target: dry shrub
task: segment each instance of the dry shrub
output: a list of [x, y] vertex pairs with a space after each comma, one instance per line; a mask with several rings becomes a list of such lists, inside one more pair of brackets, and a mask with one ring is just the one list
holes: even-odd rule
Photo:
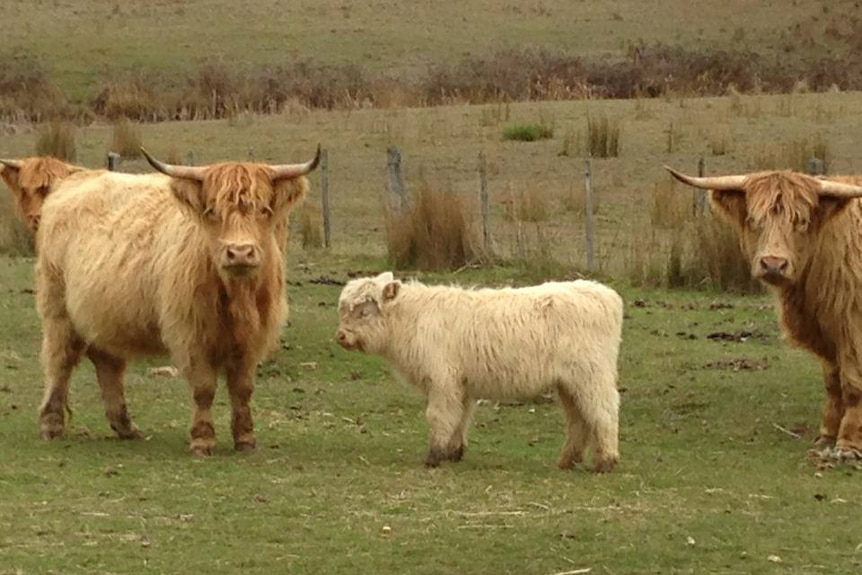
[[687, 266], [683, 273], [688, 277], [684, 283], [694, 285], [707, 281], [714, 288], [723, 291], [734, 291], [742, 293], [762, 293], [763, 287], [752, 278], [749, 265], [741, 253], [736, 235], [730, 226], [715, 216], [709, 215], [701, 218], [696, 222], [694, 233], [685, 235], [692, 244]]
[[390, 208], [386, 212], [387, 247], [390, 260], [396, 268], [411, 268], [433, 271], [453, 270], [468, 264], [475, 256], [474, 244], [471, 233], [467, 206], [461, 196], [454, 192], [434, 190], [424, 181], [402, 214]]
[[323, 221], [321, 209], [315, 205], [309, 203], [305, 203], [300, 207], [298, 216], [301, 242], [303, 249], [317, 249], [323, 247]]
[[11, 256], [33, 255], [35, 251], [34, 236], [15, 214], [10, 195], [0, 190], [0, 254]]
[[598, 158], [618, 157], [620, 146], [619, 138], [620, 134], [620, 129], [617, 121], [610, 122], [607, 117], [603, 116], [596, 119], [589, 117], [587, 119], [587, 134], [588, 148], [591, 156]]
[[752, 161], [756, 169], [765, 170], [789, 169], [802, 172], [808, 172], [810, 166], [809, 162], [813, 159], [818, 161], [823, 173], [828, 172], [831, 155], [828, 142], [818, 133], [813, 139], [799, 139], [770, 144], [764, 146], [754, 153]]
[[686, 186], [678, 185], [668, 177], [654, 182], [651, 196], [650, 211], [650, 222], [654, 228], [676, 230], [681, 228], [689, 218], [692, 210], [692, 195], [696, 191]]
[[65, 161], [72, 162], [76, 160], [76, 129], [74, 125], [66, 121], [53, 121], [42, 125], [39, 131], [35, 147], [35, 151], [36, 155], [45, 156], [51, 156]]
[[136, 158], [141, 156], [140, 149], [142, 145], [142, 140], [140, 130], [138, 125], [129, 121], [125, 118], [119, 118], [114, 122], [110, 147], [110, 151], [118, 153], [125, 158]]
[[520, 192], [517, 203], [517, 220], [524, 222], [532, 222], [534, 223], [546, 221], [548, 217], [547, 193], [537, 188], [530, 188]]

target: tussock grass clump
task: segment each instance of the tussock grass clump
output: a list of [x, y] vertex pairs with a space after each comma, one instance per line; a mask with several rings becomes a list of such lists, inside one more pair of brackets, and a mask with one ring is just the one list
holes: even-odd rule
[[796, 139], [765, 146], [753, 154], [752, 162], [757, 170], [773, 170], [788, 169], [808, 173], [810, 160], [815, 159], [824, 173], [828, 173], [831, 156], [828, 143], [819, 134], [811, 139]]
[[603, 116], [599, 118], [587, 118], [587, 138], [588, 148], [591, 156], [598, 158], [618, 157], [620, 149], [620, 129], [617, 121], [610, 122], [607, 117]]
[[305, 203], [300, 207], [298, 216], [299, 224], [299, 233], [301, 240], [302, 247], [305, 249], [317, 249], [323, 247], [324, 242], [323, 233], [323, 221], [321, 209], [315, 205], [309, 203]]
[[543, 139], [549, 139], [553, 138], [553, 128], [540, 123], [530, 123], [528, 124], [518, 124], [506, 127], [503, 131], [503, 140], [509, 140], [531, 142]]
[[390, 209], [386, 211], [387, 247], [389, 258], [394, 266], [400, 269], [416, 269], [430, 271], [456, 270], [474, 259], [475, 252], [466, 202], [457, 193], [432, 189], [427, 183], [422, 183], [410, 204], [402, 214]]
[[36, 155], [47, 156], [52, 156], [61, 160], [71, 162], [75, 161], [77, 152], [76, 145], [76, 129], [74, 125], [66, 121], [51, 121], [40, 128], [36, 142], [35, 149]]
[[125, 118], [118, 118], [113, 125], [112, 136], [109, 150], [118, 153], [125, 158], [136, 158], [141, 156], [140, 149], [142, 145], [142, 139], [139, 126]]
[[0, 254], [8, 256], [29, 256], [35, 253], [34, 235], [29, 231], [21, 220], [15, 214], [9, 194], [0, 189]]

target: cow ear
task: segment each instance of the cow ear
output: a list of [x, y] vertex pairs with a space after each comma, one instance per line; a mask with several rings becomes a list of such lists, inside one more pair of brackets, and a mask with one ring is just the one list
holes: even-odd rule
[[731, 223], [736, 224], [741, 226], [747, 215], [746, 193], [742, 190], [711, 190], [710, 195], [711, 203], [717, 213], [723, 218]]
[[389, 301], [393, 299], [397, 296], [399, 292], [402, 284], [398, 281], [392, 281], [384, 286], [383, 291], [383, 297], [384, 301]]
[[309, 187], [308, 180], [304, 177], [286, 178], [273, 181], [273, 198], [270, 206], [274, 214], [283, 214], [288, 213], [300, 202], [304, 199], [308, 192]]
[[13, 192], [19, 189], [18, 180], [20, 169], [17, 167], [12, 166], [8, 164], [4, 164], [0, 163], [0, 176], [7, 185]]
[[205, 204], [203, 194], [202, 182], [193, 179], [179, 178], [171, 178], [171, 190], [175, 198], [185, 207], [189, 209], [196, 214], [202, 215], [205, 208]]
[[820, 221], [823, 222], [828, 220], [842, 212], [851, 203], [851, 198], [846, 198], [823, 195], [819, 195], [819, 199], [817, 212], [819, 216]]

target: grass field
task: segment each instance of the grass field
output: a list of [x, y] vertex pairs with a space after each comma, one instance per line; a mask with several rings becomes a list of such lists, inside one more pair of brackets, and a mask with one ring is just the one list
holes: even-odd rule
[[452, 63], [466, 56], [481, 56], [505, 47], [545, 46], [589, 58], [626, 58], [631, 44], [660, 42], [720, 50], [747, 49], [767, 55], [793, 59], [801, 51], [813, 55], [830, 53], [836, 36], [852, 24], [853, 2], [793, 2], [772, 1], [702, 2], [696, 6], [683, 0], [667, 0], [646, 4], [635, 0], [564, 2], [541, 0], [451, 0], [408, 2], [385, 0], [368, 3], [334, 0], [284, 2], [265, 0], [243, 4], [241, 8], [228, 0], [162, 0], [132, 4], [116, 0], [7, 0], [0, 16], [4, 32], [0, 37], [0, 54], [22, 50], [37, 55], [64, 91], [75, 100], [94, 97], [102, 81], [119, 71], [152, 70], [185, 74], [204, 61], [222, 61], [232, 65], [277, 64], [308, 58], [326, 65], [355, 64], [363, 69], [408, 78], [433, 65]]
[[[199, 165], [220, 160], [305, 161], [320, 142], [329, 152], [333, 233], [331, 249], [302, 249], [296, 218], [287, 263], [292, 316], [277, 354], [259, 368], [253, 404], [259, 450], [237, 455], [230, 446], [228, 394], [220, 388], [214, 412], [219, 443], [214, 457], [196, 460], [187, 454], [191, 399], [184, 380], [150, 374], [163, 358], [132, 364], [127, 375], [128, 407], [147, 439], [120, 443], [108, 428], [92, 368], [84, 363], [73, 376], [71, 422], [64, 440], [40, 441], [35, 417], [43, 386], [38, 358], [41, 336], [33, 300], [32, 257], [9, 257], [10, 195], [0, 192], [0, 575], [190, 573], [608, 574], [854, 574], [862, 571], [859, 471], [850, 466], [824, 468], [808, 458], [824, 395], [818, 362], [782, 341], [770, 298], [719, 293], [704, 280], [693, 289], [671, 290], [639, 286], [665, 284], [673, 242], [681, 242], [686, 266], [700, 260], [691, 190], [672, 186], [662, 164], [693, 172], [702, 156], [708, 173], [790, 167], [800, 169], [814, 152], [828, 156], [829, 173], [862, 173], [862, 94], [790, 94], [604, 101], [571, 101], [327, 111], [292, 104], [280, 115], [237, 114], [223, 120], [139, 125], [144, 146], [162, 159], [172, 155]], [[585, 272], [583, 179], [588, 119], [606, 118], [620, 129], [619, 157], [592, 160], [597, 232], [597, 277], [619, 290], [627, 303], [621, 363], [621, 464], [610, 474], [558, 470], [554, 464], [563, 440], [563, 410], [545, 399], [479, 406], [464, 461], [428, 471], [421, 465], [428, 445], [422, 396], [398, 382], [380, 360], [343, 350], [333, 342], [339, 284], [350, 274], [385, 270], [386, 148], [402, 150], [407, 187], [448, 191], [465, 199], [476, 239], [480, 236], [478, 155], [486, 154], [494, 265], [468, 266], [454, 273], [395, 272], [431, 282], [497, 286], [573, 277]], [[1, 15], [0, 53], [33, 52], [68, 94], [85, 101], [97, 93], [101, 80], [119, 71], [157, 69], [181, 76], [211, 58], [239, 65], [277, 63], [307, 58], [403, 77], [505, 47], [548, 47], [597, 59], [626, 58], [631, 44], [660, 42], [721, 50], [740, 47], [781, 59], [830, 52], [834, 39], [856, 25], [853, 2], [554, 2], [538, 0], [355, 3], [347, 0], [236, 3], [225, 0], [126, 2], [114, 0], [6, 0]], [[78, 164], [103, 166], [113, 127], [100, 121], [76, 129]], [[31, 156], [40, 125], [1, 124], [1, 157]], [[550, 128], [553, 137], [533, 142], [506, 141], [504, 132], [525, 124]], [[319, 175], [313, 174], [310, 204], [320, 205]], [[123, 171], [149, 170], [141, 160], [125, 160]], [[529, 201], [540, 218], [514, 216]]]
[[[39, 335], [32, 301], [31, 261], [0, 259], [3, 294], [0, 316], [0, 437], [3, 443], [0, 510], [0, 573], [272, 573], [364, 573], [368, 572], [548, 574], [590, 568], [592, 573], [856, 573], [860, 567], [857, 473], [846, 467], [820, 471], [805, 455], [817, 427], [821, 391], [816, 363], [779, 340], [771, 306], [765, 298], [622, 289], [627, 305], [620, 383], [623, 393], [620, 466], [610, 475], [560, 471], [553, 465], [563, 438], [561, 409], [544, 401], [479, 407], [465, 461], [430, 471], [421, 467], [427, 442], [421, 396], [395, 381], [380, 361], [341, 350], [334, 342], [338, 286], [315, 283], [321, 275], [344, 282], [348, 268], [325, 257], [313, 268], [299, 257], [290, 265], [292, 317], [281, 351], [260, 369], [254, 404], [260, 451], [247, 456], [231, 452], [226, 394], [221, 390], [214, 413], [221, 442], [214, 458], [197, 461], [186, 454], [190, 398], [182, 380], [149, 376], [146, 363], [133, 366], [127, 378], [130, 409], [148, 439], [132, 443], [114, 440], [104, 419], [91, 367], [82, 365], [72, 380], [73, 418], [66, 439], [48, 443], [38, 439], [35, 412], [42, 392], [37, 357]], [[464, 281], [494, 284], [513, 279], [511, 270], [465, 272]], [[380, 262], [364, 261], [361, 269], [379, 269]]]

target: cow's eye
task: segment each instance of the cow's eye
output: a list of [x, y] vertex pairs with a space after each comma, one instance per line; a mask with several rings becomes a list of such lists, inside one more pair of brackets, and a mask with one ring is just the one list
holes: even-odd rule
[[268, 206], [262, 206], [260, 210], [261, 215], [265, 218], [270, 218], [273, 214], [273, 210]]
[[204, 209], [203, 214], [204, 217], [210, 219], [214, 219], [215, 217], [215, 211], [213, 207], [209, 206]]

